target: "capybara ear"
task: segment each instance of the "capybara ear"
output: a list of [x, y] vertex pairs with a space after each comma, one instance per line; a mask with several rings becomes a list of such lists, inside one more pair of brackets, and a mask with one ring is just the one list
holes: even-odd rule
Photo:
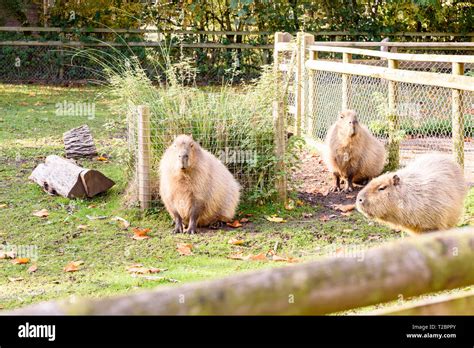
[[398, 175], [396, 174], [394, 174], [392, 178], [392, 182], [394, 186], [396, 186], [400, 184], [400, 179]]
[[339, 116], [340, 118], [344, 118], [345, 116], [344, 110], [339, 112]]

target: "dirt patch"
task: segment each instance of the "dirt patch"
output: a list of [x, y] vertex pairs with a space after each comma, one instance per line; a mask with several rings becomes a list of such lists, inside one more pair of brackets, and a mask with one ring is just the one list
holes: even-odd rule
[[[307, 152], [300, 153], [301, 164], [300, 169], [292, 175], [292, 180], [297, 184], [298, 198], [310, 205], [319, 207], [319, 217], [330, 214], [335, 214], [340, 215], [342, 212], [334, 208], [337, 205], [345, 205], [354, 204], [357, 193], [361, 190], [361, 186], [355, 185], [355, 190], [349, 193], [339, 192], [331, 192], [330, 189], [334, 184], [332, 175], [327, 169], [321, 158], [318, 154]], [[346, 215], [350, 215], [351, 212], [347, 212]]]

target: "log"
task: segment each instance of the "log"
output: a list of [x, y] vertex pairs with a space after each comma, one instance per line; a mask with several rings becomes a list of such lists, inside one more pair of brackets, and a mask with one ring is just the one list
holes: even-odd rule
[[71, 161], [55, 155], [47, 156], [44, 164], [39, 164], [30, 175], [29, 179], [37, 183], [47, 192], [53, 195], [57, 194], [69, 198], [77, 198], [92, 197], [111, 188], [115, 183], [104, 175], [98, 171], [88, 169], [78, 166]]
[[311, 262], [232, 276], [218, 280], [192, 283], [177, 287], [159, 288], [154, 290], [102, 299], [77, 299], [45, 302], [6, 313], [17, 315], [63, 315], [67, 314], [86, 315], [271, 315], [279, 314], [290, 315], [315, 315], [326, 314], [398, 299], [401, 294], [405, 298], [432, 292], [466, 286], [474, 283], [474, 228], [468, 228], [437, 232], [417, 237], [411, 237], [367, 250], [356, 257], [333, 257]]
[[86, 125], [82, 125], [82, 126], [72, 129], [64, 133], [63, 136], [64, 143], [66, 155], [67, 158], [76, 158], [93, 157], [98, 155], [89, 127]]

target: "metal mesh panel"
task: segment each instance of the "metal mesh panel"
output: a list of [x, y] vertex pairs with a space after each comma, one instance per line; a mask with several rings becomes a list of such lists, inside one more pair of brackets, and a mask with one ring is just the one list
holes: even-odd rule
[[[474, 92], [461, 91], [461, 102], [460, 121], [463, 125], [463, 143], [454, 145], [453, 136], [456, 132], [456, 127], [453, 121], [453, 91], [448, 88], [409, 83], [396, 83], [396, 107], [395, 111], [400, 125], [398, 132], [401, 139], [400, 145], [401, 165], [405, 164], [419, 154], [430, 152], [440, 152], [455, 155], [464, 153], [465, 173], [467, 178], [470, 182], [474, 182], [474, 144], [472, 138], [474, 134]], [[309, 80], [304, 84], [308, 87], [305, 109], [305, 131], [320, 140], [324, 140], [329, 127], [336, 121], [338, 113], [343, 107], [343, 74], [324, 71], [309, 70], [306, 75]], [[389, 126], [387, 115], [388, 105], [388, 81], [383, 79], [356, 75], [347, 75], [347, 108], [356, 110], [362, 123], [368, 126], [374, 135], [386, 143], [388, 138]], [[412, 62], [409, 70], [421, 70], [442, 73], [450, 73], [450, 70], [441, 71], [447, 64], [432, 62], [421, 62]], [[410, 62], [406, 62], [402, 66], [407, 66]]]

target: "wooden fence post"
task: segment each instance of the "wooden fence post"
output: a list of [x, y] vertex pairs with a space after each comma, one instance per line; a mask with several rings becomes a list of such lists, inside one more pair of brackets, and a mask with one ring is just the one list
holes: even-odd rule
[[149, 208], [151, 200], [150, 179], [150, 158], [151, 154], [150, 149], [150, 143], [151, 139], [150, 134], [150, 112], [148, 106], [141, 105], [137, 107], [138, 111], [138, 165], [137, 169], [138, 177], [138, 197], [140, 204], [140, 208], [143, 210]]
[[[462, 90], [456, 89], [452, 89], [452, 128], [453, 150], [456, 162], [464, 169], [464, 116], [462, 110]], [[452, 75], [464, 75], [464, 64], [453, 62], [452, 65]]]
[[[310, 85], [308, 78], [312, 78], [312, 75], [307, 73], [305, 65], [307, 54], [307, 47], [314, 43], [314, 36], [310, 34], [305, 33], [302, 38], [300, 50], [299, 54], [300, 58], [301, 74], [301, 121], [304, 133], [308, 133], [308, 108], [309, 110], [308, 99], [310, 102], [309, 95], [310, 91], [308, 89]], [[301, 136], [301, 132], [297, 135]]]
[[[342, 74], [342, 110], [348, 109], [350, 104], [349, 101], [351, 93], [351, 76], [347, 74]], [[348, 53], [343, 53], [343, 63], [351, 63], [352, 59], [352, 54]]]
[[303, 91], [302, 84], [304, 83], [303, 79], [303, 75], [304, 53], [303, 49], [304, 33], [302, 32], [298, 32], [296, 42], [296, 61], [295, 84], [295, 130], [297, 136], [301, 136], [301, 131], [302, 109], [303, 111], [302, 104], [303, 99], [302, 95]]
[[[389, 127], [389, 135], [387, 147], [388, 157], [388, 163], [386, 169], [390, 170], [394, 170], [398, 169], [399, 165], [400, 157], [400, 150], [399, 127], [400, 127], [398, 114], [397, 109], [397, 82], [389, 81], [388, 84], [388, 113], [387, 115]], [[393, 59], [388, 59], [388, 67], [392, 69], [398, 69], [398, 61]]]
[[276, 45], [280, 42], [285, 42], [287, 37], [288, 36], [281, 32], [276, 32], [275, 35], [274, 62], [274, 69], [276, 84], [275, 82], [276, 94], [275, 92], [276, 99], [273, 103], [273, 118], [275, 133], [275, 153], [277, 162], [276, 165], [277, 176], [276, 183], [276, 187], [280, 202], [286, 205], [287, 199], [287, 187], [286, 168], [284, 159], [286, 146], [285, 117], [285, 105], [284, 98], [286, 98], [286, 94], [282, 90], [279, 53]]

